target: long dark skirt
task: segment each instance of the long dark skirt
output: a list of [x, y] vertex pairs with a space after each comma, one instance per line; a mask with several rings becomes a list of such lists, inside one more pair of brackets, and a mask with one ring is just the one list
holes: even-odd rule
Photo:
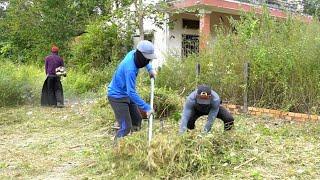
[[63, 105], [64, 103], [63, 90], [62, 85], [60, 79], [60, 77], [56, 76], [48, 76], [45, 81], [43, 85], [41, 97], [41, 106], [52, 106]]

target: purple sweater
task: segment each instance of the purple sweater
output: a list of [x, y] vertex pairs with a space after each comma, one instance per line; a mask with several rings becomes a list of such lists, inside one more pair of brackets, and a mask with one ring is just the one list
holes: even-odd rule
[[45, 60], [45, 69], [46, 75], [56, 75], [55, 69], [60, 66], [64, 66], [64, 63], [61, 57], [56, 53], [52, 53], [52, 54], [46, 57]]

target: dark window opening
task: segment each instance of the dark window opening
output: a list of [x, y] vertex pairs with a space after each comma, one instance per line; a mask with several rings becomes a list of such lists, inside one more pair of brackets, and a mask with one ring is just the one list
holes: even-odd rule
[[199, 35], [193, 35], [183, 34], [182, 37], [182, 57], [186, 57], [191, 54], [195, 54], [199, 53]]
[[154, 34], [152, 33], [147, 33], [149, 34], [144, 34], [144, 40], [147, 40], [153, 43], [154, 39]]
[[199, 29], [199, 20], [182, 19], [182, 22], [183, 28], [188, 29]]

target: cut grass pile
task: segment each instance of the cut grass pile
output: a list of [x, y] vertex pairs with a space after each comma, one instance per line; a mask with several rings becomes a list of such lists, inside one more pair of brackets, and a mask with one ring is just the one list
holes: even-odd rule
[[143, 130], [135, 133], [119, 141], [118, 145], [114, 147], [113, 138], [114, 133], [111, 128], [113, 121], [113, 114], [109, 106], [102, 101], [75, 101], [62, 109], [27, 106], [16, 108], [0, 108], [0, 179], [12, 178], [29, 179], [44, 179], [48, 178], [65, 179], [83, 179], [90, 178], [126, 179], [141, 178], [170, 179], [174, 178], [201, 179], [279, 179], [287, 178], [308, 179], [320, 179], [320, 122], [301, 123], [243, 116], [236, 116], [236, 124], [235, 129], [229, 132], [223, 132], [222, 124], [220, 120], [215, 121], [213, 133], [205, 135], [200, 134], [205, 118], [197, 121], [197, 129], [181, 136], [177, 135], [179, 125], [174, 120], [166, 119], [162, 128], [156, 119], [154, 126], [154, 136], [151, 146], [147, 146], [147, 122], [143, 123]]

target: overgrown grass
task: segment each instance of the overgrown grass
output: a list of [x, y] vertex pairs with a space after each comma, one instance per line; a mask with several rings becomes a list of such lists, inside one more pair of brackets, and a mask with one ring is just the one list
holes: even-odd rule
[[[16, 64], [5, 60], [1, 59], [2, 64], [0, 66], [0, 107], [6, 106], [10, 106], [28, 104], [40, 104], [41, 90], [46, 77], [45, 75], [44, 68], [37, 65]], [[105, 85], [110, 81], [113, 71], [114, 66], [112, 64], [108, 67], [100, 70], [92, 69], [84, 73], [83, 71], [76, 68], [67, 68], [67, 77], [63, 77], [61, 81], [64, 89], [65, 98], [70, 99], [73, 97], [85, 97], [92, 96], [91, 98], [99, 96], [105, 95]]]
[[169, 124], [161, 133], [159, 126], [156, 132], [151, 147], [148, 148], [146, 140], [146, 132], [139, 133], [125, 139], [119, 143], [119, 146], [111, 151], [105, 151], [103, 147], [99, 147], [96, 155], [97, 163], [95, 169], [101, 170], [99, 176], [131, 178], [136, 177], [154, 177], [164, 179], [184, 178], [195, 179], [227, 179], [233, 179], [237, 178], [244, 179], [258, 179], [291, 178], [314, 179], [320, 176], [318, 170], [320, 161], [316, 154], [319, 153], [318, 147], [319, 137], [319, 124], [312, 123], [302, 124], [297, 124], [293, 122], [281, 122], [268, 119], [264, 120], [247, 117], [238, 116], [236, 128], [234, 131], [226, 133], [222, 131], [221, 123], [217, 122], [214, 133], [204, 136], [198, 131], [181, 136], [177, 136], [177, 123]]
[[[201, 54], [190, 56], [183, 60], [173, 57], [168, 58], [165, 65], [159, 73], [159, 81], [160, 86], [170, 87], [174, 90], [187, 93], [191, 92], [195, 87], [197, 82], [209, 84], [216, 90], [223, 100], [231, 102], [235, 104], [243, 104], [243, 92], [245, 87], [244, 72], [244, 63], [250, 63], [248, 85], [248, 105], [268, 108], [281, 109], [288, 111], [319, 114], [320, 100], [320, 72], [319, 65], [320, 47], [320, 26], [319, 22], [305, 23], [290, 17], [284, 20], [279, 21], [272, 17], [267, 13], [260, 15], [248, 14], [242, 15], [240, 21], [230, 20], [233, 30], [220, 26], [215, 27], [216, 38], [205, 51], [204, 49]], [[195, 66], [197, 62], [201, 65], [201, 73], [199, 79], [196, 78]]]
[[196, 130], [182, 135], [178, 135], [178, 123], [172, 119], [165, 119], [164, 126], [160, 126], [160, 122], [157, 118], [154, 123], [154, 136], [150, 148], [147, 143], [147, 123], [143, 121], [143, 129], [119, 141], [118, 146], [114, 146], [113, 140], [114, 132], [111, 127], [114, 121], [112, 110], [103, 98], [97, 101], [90, 100], [73, 102], [63, 109], [45, 108], [30, 106], [24, 106], [20, 108], [0, 108], [1, 117], [0, 124], [0, 178], [42, 179], [46, 178], [75, 179], [84, 179], [89, 178], [106, 179], [172, 179], [176, 178], [189, 179], [319, 179], [320, 175], [318, 170], [320, 166], [320, 160], [318, 155], [320, 151], [320, 122], [311, 122], [299, 123], [287, 121], [241, 116], [235, 116], [236, 122], [235, 129], [229, 132], [223, 132], [223, 124], [219, 119], [215, 122], [213, 132], [207, 135], [203, 135], [200, 130], [205, 122], [205, 118], [201, 118], [197, 123]]
[[42, 86], [40, 82], [44, 82], [45, 78], [43, 75], [43, 71], [39, 68], [35, 66], [29, 65], [31, 66], [14, 64], [4, 60], [0, 60], [3, 62], [0, 65], [0, 77], [1, 75], [0, 82], [0, 106], [23, 104], [23, 103], [35, 101], [40, 101], [40, 94]]

